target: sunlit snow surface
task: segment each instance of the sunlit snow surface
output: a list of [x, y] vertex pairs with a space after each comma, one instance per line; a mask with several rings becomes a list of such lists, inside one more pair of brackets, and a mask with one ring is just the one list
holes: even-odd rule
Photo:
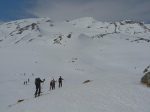
[[[150, 39], [150, 34], [148, 29], [138, 23], [127, 24], [127, 23], [120, 25], [120, 22], [116, 22], [117, 27], [115, 27], [114, 23], [99, 22], [90, 17], [86, 17], [71, 21], [63, 22], [56, 22], [52, 21], [48, 18], [30, 19], [20, 20], [7, 23], [0, 25], [0, 99], [0, 112], [60, 112], [58, 111], [65, 112], [150, 112], [150, 89], [140, 83], [140, 80], [143, 75], [143, 71], [150, 63], [150, 43], [144, 40], [138, 40], [139, 38]], [[41, 77], [41, 79], [46, 79], [45, 83], [41, 85], [43, 94], [42, 97], [34, 98], [35, 89], [34, 80], [37, 77]], [[49, 81], [53, 78], [57, 79], [61, 75], [64, 79], [62, 88], [58, 88], [58, 83], [56, 83], [56, 89], [52, 91], [49, 91]], [[30, 77], [30, 82], [26, 85], [22, 84]], [[92, 81], [83, 85], [84, 80], [90, 80]], [[23, 102], [17, 103], [16, 102], [21, 99], [25, 99]], [[36, 23], [35, 27], [32, 29], [32, 23]], [[71, 33], [71, 38], [66, 37]], [[23, 31], [19, 35], [21, 27]]]

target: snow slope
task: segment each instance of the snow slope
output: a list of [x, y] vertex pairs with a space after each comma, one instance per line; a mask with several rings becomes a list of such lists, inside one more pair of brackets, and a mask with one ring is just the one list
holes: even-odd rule
[[[149, 112], [150, 108], [149, 106], [150, 102], [149, 98], [150, 96], [150, 89], [141, 84], [140, 83], [140, 79], [143, 75], [143, 71], [150, 63], [150, 46], [149, 42], [150, 38], [149, 36], [150, 32], [148, 26], [142, 23], [127, 20], [113, 23], [100, 22], [90, 17], [86, 17], [70, 21], [62, 22], [54, 22], [48, 18], [29, 19], [14, 21], [0, 25], [0, 77], [1, 75], [0, 84], [0, 111], [5, 112], [47, 112], [51, 111], [56, 112], [60, 111], [63, 112], [118, 112]], [[42, 87], [43, 96], [37, 98], [33, 98], [34, 92], [35, 91], [34, 80], [37, 77], [45, 78], [46, 80]], [[60, 75], [64, 78], [63, 87], [61, 88], [56, 87], [55, 91], [49, 91], [49, 81], [53, 78], [57, 79]], [[22, 84], [30, 77], [30, 82], [26, 85]], [[84, 80], [91, 80], [91, 82], [83, 84]], [[26, 100], [17, 104], [16, 102], [22, 99]]]

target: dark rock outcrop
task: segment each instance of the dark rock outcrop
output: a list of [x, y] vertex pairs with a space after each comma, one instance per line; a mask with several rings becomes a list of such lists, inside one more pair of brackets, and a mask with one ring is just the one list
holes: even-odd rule
[[145, 73], [145, 74], [141, 79], [141, 83], [146, 84], [148, 86], [150, 86], [150, 72], [149, 72]]
[[87, 80], [82, 83], [85, 84], [91, 82], [93, 80]]

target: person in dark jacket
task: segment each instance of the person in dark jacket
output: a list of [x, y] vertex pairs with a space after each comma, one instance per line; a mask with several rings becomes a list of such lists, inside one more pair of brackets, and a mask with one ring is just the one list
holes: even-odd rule
[[36, 90], [35, 93], [35, 97], [40, 96], [41, 90], [41, 82], [42, 84], [45, 80], [46, 79], [41, 80], [40, 78], [36, 78], [35, 81]]
[[53, 79], [52, 81], [53, 89], [55, 89], [55, 85], [56, 81]]
[[53, 80], [50, 81], [50, 90], [54, 90], [55, 88], [55, 84], [56, 82], [53, 77]]
[[51, 80], [50, 83], [50, 90], [53, 90], [53, 80]]
[[59, 84], [59, 88], [62, 87], [62, 80], [65, 80], [60, 76], [58, 80]]
[[30, 80], [28, 77], [28, 82], [29, 84]]

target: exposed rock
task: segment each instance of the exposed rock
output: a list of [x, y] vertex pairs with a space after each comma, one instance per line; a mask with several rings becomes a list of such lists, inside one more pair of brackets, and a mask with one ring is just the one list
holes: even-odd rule
[[121, 26], [122, 25], [129, 24], [136, 24], [143, 25], [145, 23], [138, 21], [126, 20], [122, 21], [120, 21]]
[[45, 21], [47, 22], [51, 22], [53, 21], [49, 19], [47, 20]]
[[150, 71], [150, 65], [148, 66], [144, 69], [143, 73], [148, 73], [146, 72]]
[[137, 39], [130, 42], [136, 42], [143, 41], [150, 42], [150, 39], [148, 39], [137, 37]]
[[147, 86], [150, 87], [150, 79], [148, 79]]
[[93, 80], [87, 80], [83, 82], [83, 84], [91, 82]]
[[21, 34], [25, 31], [31, 29], [31, 30], [40, 31], [39, 26], [38, 27], [37, 23], [33, 23], [24, 27], [20, 28], [20, 26], [17, 26], [16, 30], [17, 28], [17, 30], [11, 32], [10, 35], [13, 36], [15, 34]]
[[72, 33], [71, 35], [71, 33], [67, 35], [67, 38], [71, 38]]
[[150, 72], [148, 72], [141, 78], [141, 82], [149, 86], [150, 86]]
[[50, 26], [53, 27], [55, 25], [51, 23]]
[[70, 20], [66, 20], [66, 22], [70, 22]]
[[62, 37], [61, 34], [58, 38], [54, 39], [54, 44], [61, 44]]
[[24, 99], [21, 99], [17, 101], [19, 103], [24, 101]]

